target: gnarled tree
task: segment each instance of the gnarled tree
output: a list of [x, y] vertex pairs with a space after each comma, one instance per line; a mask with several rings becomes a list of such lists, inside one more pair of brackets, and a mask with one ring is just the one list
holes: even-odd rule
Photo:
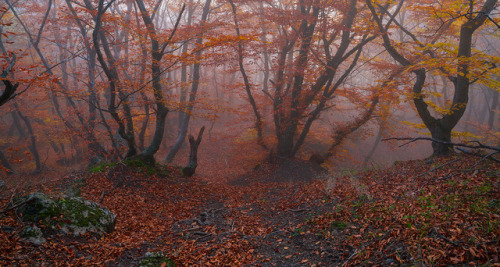
[[[404, 1], [402, 0], [396, 5], [395, 11], [391, 12], [389, 8], [374, 4], [371, 0], [365, 0], [380, 31], [383, 41], [383, 45], [393, 59], [415, 75], [415, 81], [413, 85], [413, 102], [420, 117], [434, 139], [443, 141], [432, 143], [433, 155], [447, 155], [451, 150], [451, 132], [460, 120], [465, 112], [469, 98], [469, 86], [475, 80], [470, 69], [472, 52], [473, 35], [488, 19], [490, 13], [495, 7], [498, 0], [474, 1], [470, 0], [465, 7], [469, 8], [466, 14], [461, 14], [459, 10], [454, 10], [450, 19], [440, 17], [437, 25], [433, 20], [434, 14], [428, 14], [427, 21], [430, 28], [435, 28], [434, 34], [419, 37], [417, 31], [412, 32], [406, 25], [397, 21], [396, 16], [403, 6]], [[434, 60], [444, 51], [434, 50], [428, 47], [437, 42], [447, 28], [455, 21], [461, 23], [458, 36], [458, 43], [456, 49], [445, 52], [458, 62], [454, 70], [441, 66], [437, 68], [439, 75], [443, 75], [450, 80], [454, 88], [453, 101], [448, 112], [441, 117], [434, 116], [429, 109], [429, 105], [423, 97], [427, 74], [432, 70], [430, 66], [426, 64], [426, 60]], [[398, 50], [396, 41], [392, 39], [387, 28], [393, 23], [406, 34], [415, 46], [415, 51], [406, 51]], [[431, 4], [414, 1], [408, 4], [417, 9], [421, 7], [427, 9], [441, 9], [442, 7], [439, 3]], [[392, 19], [384, 24], [381, 14], [388, 14]], [[478, 12], [474, 12], [481, 1], [482, 6]], [[435, 14], [443, 14], [445, 10], [441, 10]]]

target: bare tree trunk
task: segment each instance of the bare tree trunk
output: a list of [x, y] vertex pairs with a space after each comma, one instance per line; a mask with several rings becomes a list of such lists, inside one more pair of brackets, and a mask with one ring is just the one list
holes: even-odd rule
[[[145, 102], [144, 107], [145, 117], [143, 120], [141, 128], [139, 132], [138, 139], [138, 147], [142, 152], [145, 148], [145, 136], [150, 116], [150, 106], [149, 101], [144, 91], [140, 92], [143, 101]], [[139, 43], [141, 50], [142, 54], [141, 65], [140, 64], [141, 69], [139, 77], [139, 84], [141, 85], [145, 83], [146, 66], [148, 53], [147, 54], [147, 49], [145, 43], [146, 40], [139, 39]], [[135, 12], [137, 27], [140, 28], [140, 21], [138, 16], [138, 12]]]
[[198, 164], [197, 161], [197, 156], [198, 148], [201, 142], [203, 133], [205, 129], [204, 125], [200, 130], [197, 138], [196, 141], [192, 135], [188, 137], [190, 145], [190, 150], [189, 161], [186, 167], [185, 166], [182, 170], [183, 175], [190, 177], [194, 174]]
[[[261, 24], [261, 28], [262, 32], [261, 35], [261, 39], [265, 46], [264, 49], [263, 53], [264, 61], [264, 70], [263, 87], [263, 91], [267, 94], [269, 90], [268, 87], [270, 72], [270, 58], [267, 46], [267, 30], [262, 21]], [[263, 2], [259, 2], [261, 15], [263, 14], [264, 9]]]

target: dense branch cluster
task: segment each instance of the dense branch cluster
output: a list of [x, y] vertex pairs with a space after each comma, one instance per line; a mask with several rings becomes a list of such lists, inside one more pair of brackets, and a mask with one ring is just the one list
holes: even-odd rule
[[[499, 74], [499, 58], [494, 49], [499, 40], [491, 37], [498, 27], [496, 15], [497, 0], [467, 1], [383, 1], [361, 0], [333, 1], [232, 1], [191, 0], [179, 1], [113, 0], [18, 1], [4, 0], [1, 5], [0, 41], [3, 89], [0, 98], [1, 141], [0, 151], [24, 150], [26, 157], [17, 152], [1, 153], [2, 166], [12, 172], [11, 162], [22, 162], [27, 157], [36, 161], [36, 172], [44, 167], [38, 149], [47, 150], [53, 163], [67, 164], [89, 160], [92, 164], [135, 157], [153, 163], [160, 153], [166, 162], [172, 162], [183, 148], [190, 131], [207, 124], [209, 139], [219, 135], [224, 143], [257, 144], [261, 152], [280, 158], [310, 157], [311, 153], [318, 163], [324, 163], [346, 149], [346, 143], [358, 143], [350, 148], [366, 145], [362, 141], [378, 126], [379, 134], [365, 162], [372, 157], [381, 135], [402, 130], [400, 122], [411, 120], [416, 114], [431, 135], [434, 156], [449, 154], [452, 146], [452, 130], [470, 131], [460, 121], [474, 121], [472, 113], [483, 120], [476, 125], [472, 135], [482, 137], [484, 142], [496, 142]], [[484, 96], [488, 101], [488, 108], [476, 106]], [[469, 90], [474, 86], [481, 88], [480, 94]]]

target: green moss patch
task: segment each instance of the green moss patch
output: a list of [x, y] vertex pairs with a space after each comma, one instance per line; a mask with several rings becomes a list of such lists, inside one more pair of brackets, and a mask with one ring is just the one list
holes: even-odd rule
[[163, 255], [163, 253], [159, 252], [147, 252], [142, 260], [141, 259], [140, 266], [143, 267], [157, 267], [161, 266], [165, 263], [167, 264], [163, 266], [171, 267], [175, 267], [175, 265], [174, 261]]

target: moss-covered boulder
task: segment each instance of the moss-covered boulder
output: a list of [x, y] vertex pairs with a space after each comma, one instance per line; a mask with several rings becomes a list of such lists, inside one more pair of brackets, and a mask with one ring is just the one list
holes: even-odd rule
[[68, 198], [59, 200], [58, 203], [61, 209], [61, 215], [63, 216], [63, 220], [68, 223], [61, 225], [61, 230], [66, 233], [71, 232], [76, 235], [84, 234], [88, 232], [95, 233], [101, 236], [104, 232], [109, 233], [113, 231], [115, 226], [116, 218], [115, 214], [95, 203], [78, 197]]
[[35, 227], [42, 230], [44, 236], [57, 233], [79, 235], [90, 233], [100, 236], [106, 232], [113, 232], [116, 220], [116, 216], [110, 211], [96, 203], [77, 197], [70, 197], [54, 200], [41, 193], [37, 192], [30, 195], [18, 199], [15, 203], [25, 203], [18, 207], [16, 211], [23, 221], [35, 226], [30, 228], [26, 227], [26, 239], [31, 242], [30, 236], [35, 236]]

